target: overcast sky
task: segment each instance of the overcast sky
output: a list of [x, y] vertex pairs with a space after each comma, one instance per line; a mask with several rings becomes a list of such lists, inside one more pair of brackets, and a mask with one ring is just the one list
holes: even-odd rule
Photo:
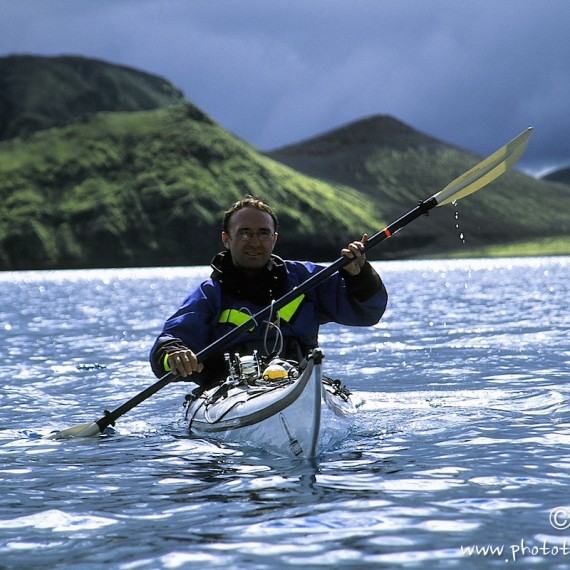
[[183, 90], [187, 98], [225, 128], [264, 151], [304, 139], [372, 114], [389, 114], [434, 137], [487, 156], [530, 125], [536, 128], [528, 149], [519, 166], [529, 173], [541, 174], [556, 167], [570, 165], [570, 0], [0, 0], [0, 56], [18, 53], [49, 55], [74, 54], [98, 58], [161, 75]]

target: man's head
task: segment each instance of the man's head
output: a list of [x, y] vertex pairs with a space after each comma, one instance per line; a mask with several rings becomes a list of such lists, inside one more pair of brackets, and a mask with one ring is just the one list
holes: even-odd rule
[[256, 270], [265, 267], [269, 260], [278, 236], [277, 232], [278, 222], [277, 217], [269, 206], [260, 200], [251, 197], [247, 197], [237, 202], [225, 212], [223, 220], [222, 240], [226, 249], [230, 251], [235, 266], [246, 270]]

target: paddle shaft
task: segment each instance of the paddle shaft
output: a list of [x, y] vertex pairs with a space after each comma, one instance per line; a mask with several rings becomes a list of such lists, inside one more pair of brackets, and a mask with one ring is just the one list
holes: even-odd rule
[[[301, 295], [319, 285], [343, 267], [354, 260], [351, 258], [342, 256], [332, 264], [324, 268], [265, 308], [255, 314], [249, 319], [230, 331], [197, 354], [198, 361], [202, 361], [210, 356], [219, 352], [232, 341], [259, 323], [271, 316], [277, 311]], [[365, 252], [386, 239], [420, 216], [424, 214], [437, 205], [437, 201], [433, 197], [421, 203], [415, 208], [370, 238], [363, 244]]]
[[[335, 262], [316, 273], [307, 280], [284, 295], [268, 306], [256, 313], [248, 320], [233, 329], [201, 351], [197, 353], [197, 361], [202, 362], [207, 358], [222, 351], [231, 342], [259, 323], [269, 318], [277, 311], [298, 297], [322, 283], [343, 267], [352, 261], [351, 258], [340, 256]], [[120, 417], [150, 397], [170, 383], [183, 380], [168, 373], [143, 391], [112, 411], [106, 411], [104, 416], [95, 422], [103, 432], [105, 428], [113, 424]], [[423, 202], [381, 231], [375, 234], [364, 243], [364, 251], [367, 251], [391, 236], [411, 222], [438, 205], [437, 201], [432, 197]]]
[[153, 395], [176, 379], [169, 373], [168, 373], [153, 384], [114, 410], [112, 411], [105, 411], [105, 415], [95, 422], [99, 427], [102, 433], [108, 426], [113, 425], [117, 419]]
[[[435, 207], [460, 199], [482, 188], [500, 176], [516, 162], [526, 147], [533, 128], [529, 128], [507, 144], [446, 186], [443, 190], [424, 201], [384, 229], [374, 235], [364, 243], [364, 253], [393, 235], [411, 222]], [[211, 355], [222, 352], [232, 341], [263, 321], [273, 317], [276, 312], [300, 295], [317, 286], [353, 260], [350, 258], [342, 256], [334, 262], [316, 273], [310, 278], [284, 295], [269, 306], [255, 314], [247, 321], [233, 329], [197, 354], [198, 361], [202, 362]], [[106, 411], [105, 416], [95, 422], [102, 431], [117, 419], [173, 381], [181, 380], [168, 373], [148, 388], [111, 412]]]

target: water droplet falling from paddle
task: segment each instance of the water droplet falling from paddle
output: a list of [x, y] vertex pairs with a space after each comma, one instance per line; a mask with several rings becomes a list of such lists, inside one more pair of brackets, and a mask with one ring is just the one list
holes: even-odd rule
[[[455, 226], [459, 233], [459, 238], [464, 246], [466, 242], [464, 233], [460, 229], [459, 217], [459, 213], [457, 205], [457, 201], [453, 201], [452, 204], [456, 208], [454, 216], [456, 221]], [[469, 267], [468, 272], [468, 279], [471, 279], [471, 270]], [[468, 282], [466, 281], [463, 286], [464, 289], [468, 289]]]
[[464, 246], [466, 243], [466, 241], [464, 233], [460, 230], [459, 216], [459, 212], [457, 206], [457, 201], [453, 201], [452, 203], [455, 207], [456, 208], [455, 213], [455, 221], [456, 219], [455, 228], [458, 230], [459, 234], [459, 238]]

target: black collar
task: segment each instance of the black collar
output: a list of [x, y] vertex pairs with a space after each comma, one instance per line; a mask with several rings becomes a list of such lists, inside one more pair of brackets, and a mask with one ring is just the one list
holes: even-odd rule
[[223, 292], [239, 299], [248, 300], [258, 305], [266, 305], [282, 296], [287, 290], [287, 275], [285, 263], [280, 257], [272, 254], [267, 266], [259, 270], [253, 279], [234, 265], [230, 252], [226, 250], [217, 254], [211, 262], [213, 270], [211, 278], [220, 283]]

